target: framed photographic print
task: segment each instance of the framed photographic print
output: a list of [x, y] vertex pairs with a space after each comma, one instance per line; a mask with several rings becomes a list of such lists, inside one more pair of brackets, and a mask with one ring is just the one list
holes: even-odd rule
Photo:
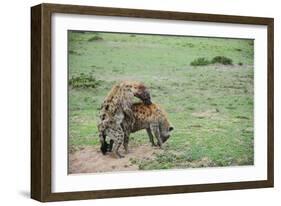
[[274, 172], [273, 163], [274, 146], [273, 141], [273, 88], [273, 18], [268, 18], [129, 9], [49, 4], [41, 4], [31, 8], [31, 161], [31, 197], [42, 202], [53, 201], [163, 194], [243, 189], [273, 187]]

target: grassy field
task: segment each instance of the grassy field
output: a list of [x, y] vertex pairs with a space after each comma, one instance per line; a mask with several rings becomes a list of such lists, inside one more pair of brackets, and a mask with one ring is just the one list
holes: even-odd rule
[[[164, 146], [163, 152], [156, 154], [153, 159], [131, 159], [131, 164], [137, 164], [139, 169], [158, 169], [196, 167], [242, 165], [252, 165], [254, 157], [253, 144], [253, 77], [254, 73], [253, 66], [253, 40], [187, 37], [103, 33], [87, 32], [69, 32], [69, 140], [70, 150], [76, 150], [80, 147], [99, 145], [97, 128], [98, 114], [101, 103], [113, 84], [123, 79], [131, 79], [143, 81], [150, 89], [153, 102], [161, 104], [168, 114], [170, 121], [175, 128], [170, 138]], [[138, 145], [149, 142], [146, 132], [142, 131], [131, 135], [130, 145]], [[232, 65], [226, 65], [218, 63], [211, 63], [215, 56], [224, 56], [232, 60]], [[203, 57], [208, 63], [203, 66], [191, 66], [192, 61]]]

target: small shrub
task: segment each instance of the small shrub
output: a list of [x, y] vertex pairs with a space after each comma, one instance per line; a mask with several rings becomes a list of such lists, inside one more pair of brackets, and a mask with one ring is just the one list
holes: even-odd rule
[[92, 75], [88, 74], [81, 73], [80, 75], [76, 75], [72, 76], [69, 80], [69, 86], [71, 86], [73, 88], [96, 88], [100, 83], [100, 81], [95, 79]]
[[241, 52], [243, 50], [239, 48], [234, 49], [239, 52]]
[[76, 52], [72, 50], [69, 50], [69, 54], [75, 54]]
[[159, 163], [172, 163], [176, 160], [177, 156], [175, 154], [171, 153], [167, 153], [163, 154], [158, 154], [156, 158], [156, 161]]
[[209, 65], [211, 63], [208, 59], [204, 58], [198, 58], [194, 60], [189, 64], [192, 66], [202, 66]]
[[225, 65], [232, 65], [232, 59], [229, 58], [224, 56], [217, 56], [213, 58], [212, 61], [213, 65], [215, 63], [219, 63]]
[[76, 55], [81, 55], [77, 52], [72, 50], [69, 50], [69, 54]]
[[238, 65], [241, 66], [244, 64], [241, 62], [239, 62]]
[[94, 36], [88, 39], [89, 42], [96, 41], [103, 40], [103, 38], [99, 36], [95, 35], [97, 36]]

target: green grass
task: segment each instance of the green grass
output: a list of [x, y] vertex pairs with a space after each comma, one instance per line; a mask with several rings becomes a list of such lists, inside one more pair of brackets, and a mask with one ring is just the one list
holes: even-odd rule
[[[104, 98], [112, 86], [118, 81], [125, 79], [139, 80], [145, 83], [150, 89], [153, 102], [161, 104], [168, 114], [169, 118], [175, 129], [171, 137], [164, 146], [163, 153], [156, 155], [153, 160], [133, 161], [142, 169], [157, 169], [214, 166], [245, 165], [253, 164], [253, 77], [254, 73], [253, 66], [253, 40], [248, 40], [213, 38], [182, 37], [147, 35], [117, 34], [88, 32], [69, 32], [69, 77], [70, 81], [82, 75], [92, 78], [95, 87], [83, 87], [83, 83], [78, 87], [69, 87], [69, 142], [70, 146], [98, 145], [97, 121], [100, 106]], [[232, 67], [222, 64], [208, 64], [204, 66], [191, 66], [191, 62], [199, 58], [212, 59], [217, 56], [231, 59]], [[149, 142], [146, 132], [142, 131], [131, 135], [130, 144], [140, 144]], [[89, 40], [98, 36], [99, 40]]]

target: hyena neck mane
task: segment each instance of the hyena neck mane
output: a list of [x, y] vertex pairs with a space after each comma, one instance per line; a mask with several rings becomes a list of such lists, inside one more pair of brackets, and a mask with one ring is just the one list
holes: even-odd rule
[[132, 104], [133, 104], [134, 96], [138, 98], [144, 102], [146, 104], [151, 104], [150, 94], [148, 90], [144, 85], [143, 83], [136, 81], [122, 81], [113, 86], [112, 88], [105, 98], [101, 108], [101, 113], [106, 115], [102, 116], [102, 120], [106, 118], [114, 118], [115, 115], [121, 113], [125, 110], [131, 110]]

